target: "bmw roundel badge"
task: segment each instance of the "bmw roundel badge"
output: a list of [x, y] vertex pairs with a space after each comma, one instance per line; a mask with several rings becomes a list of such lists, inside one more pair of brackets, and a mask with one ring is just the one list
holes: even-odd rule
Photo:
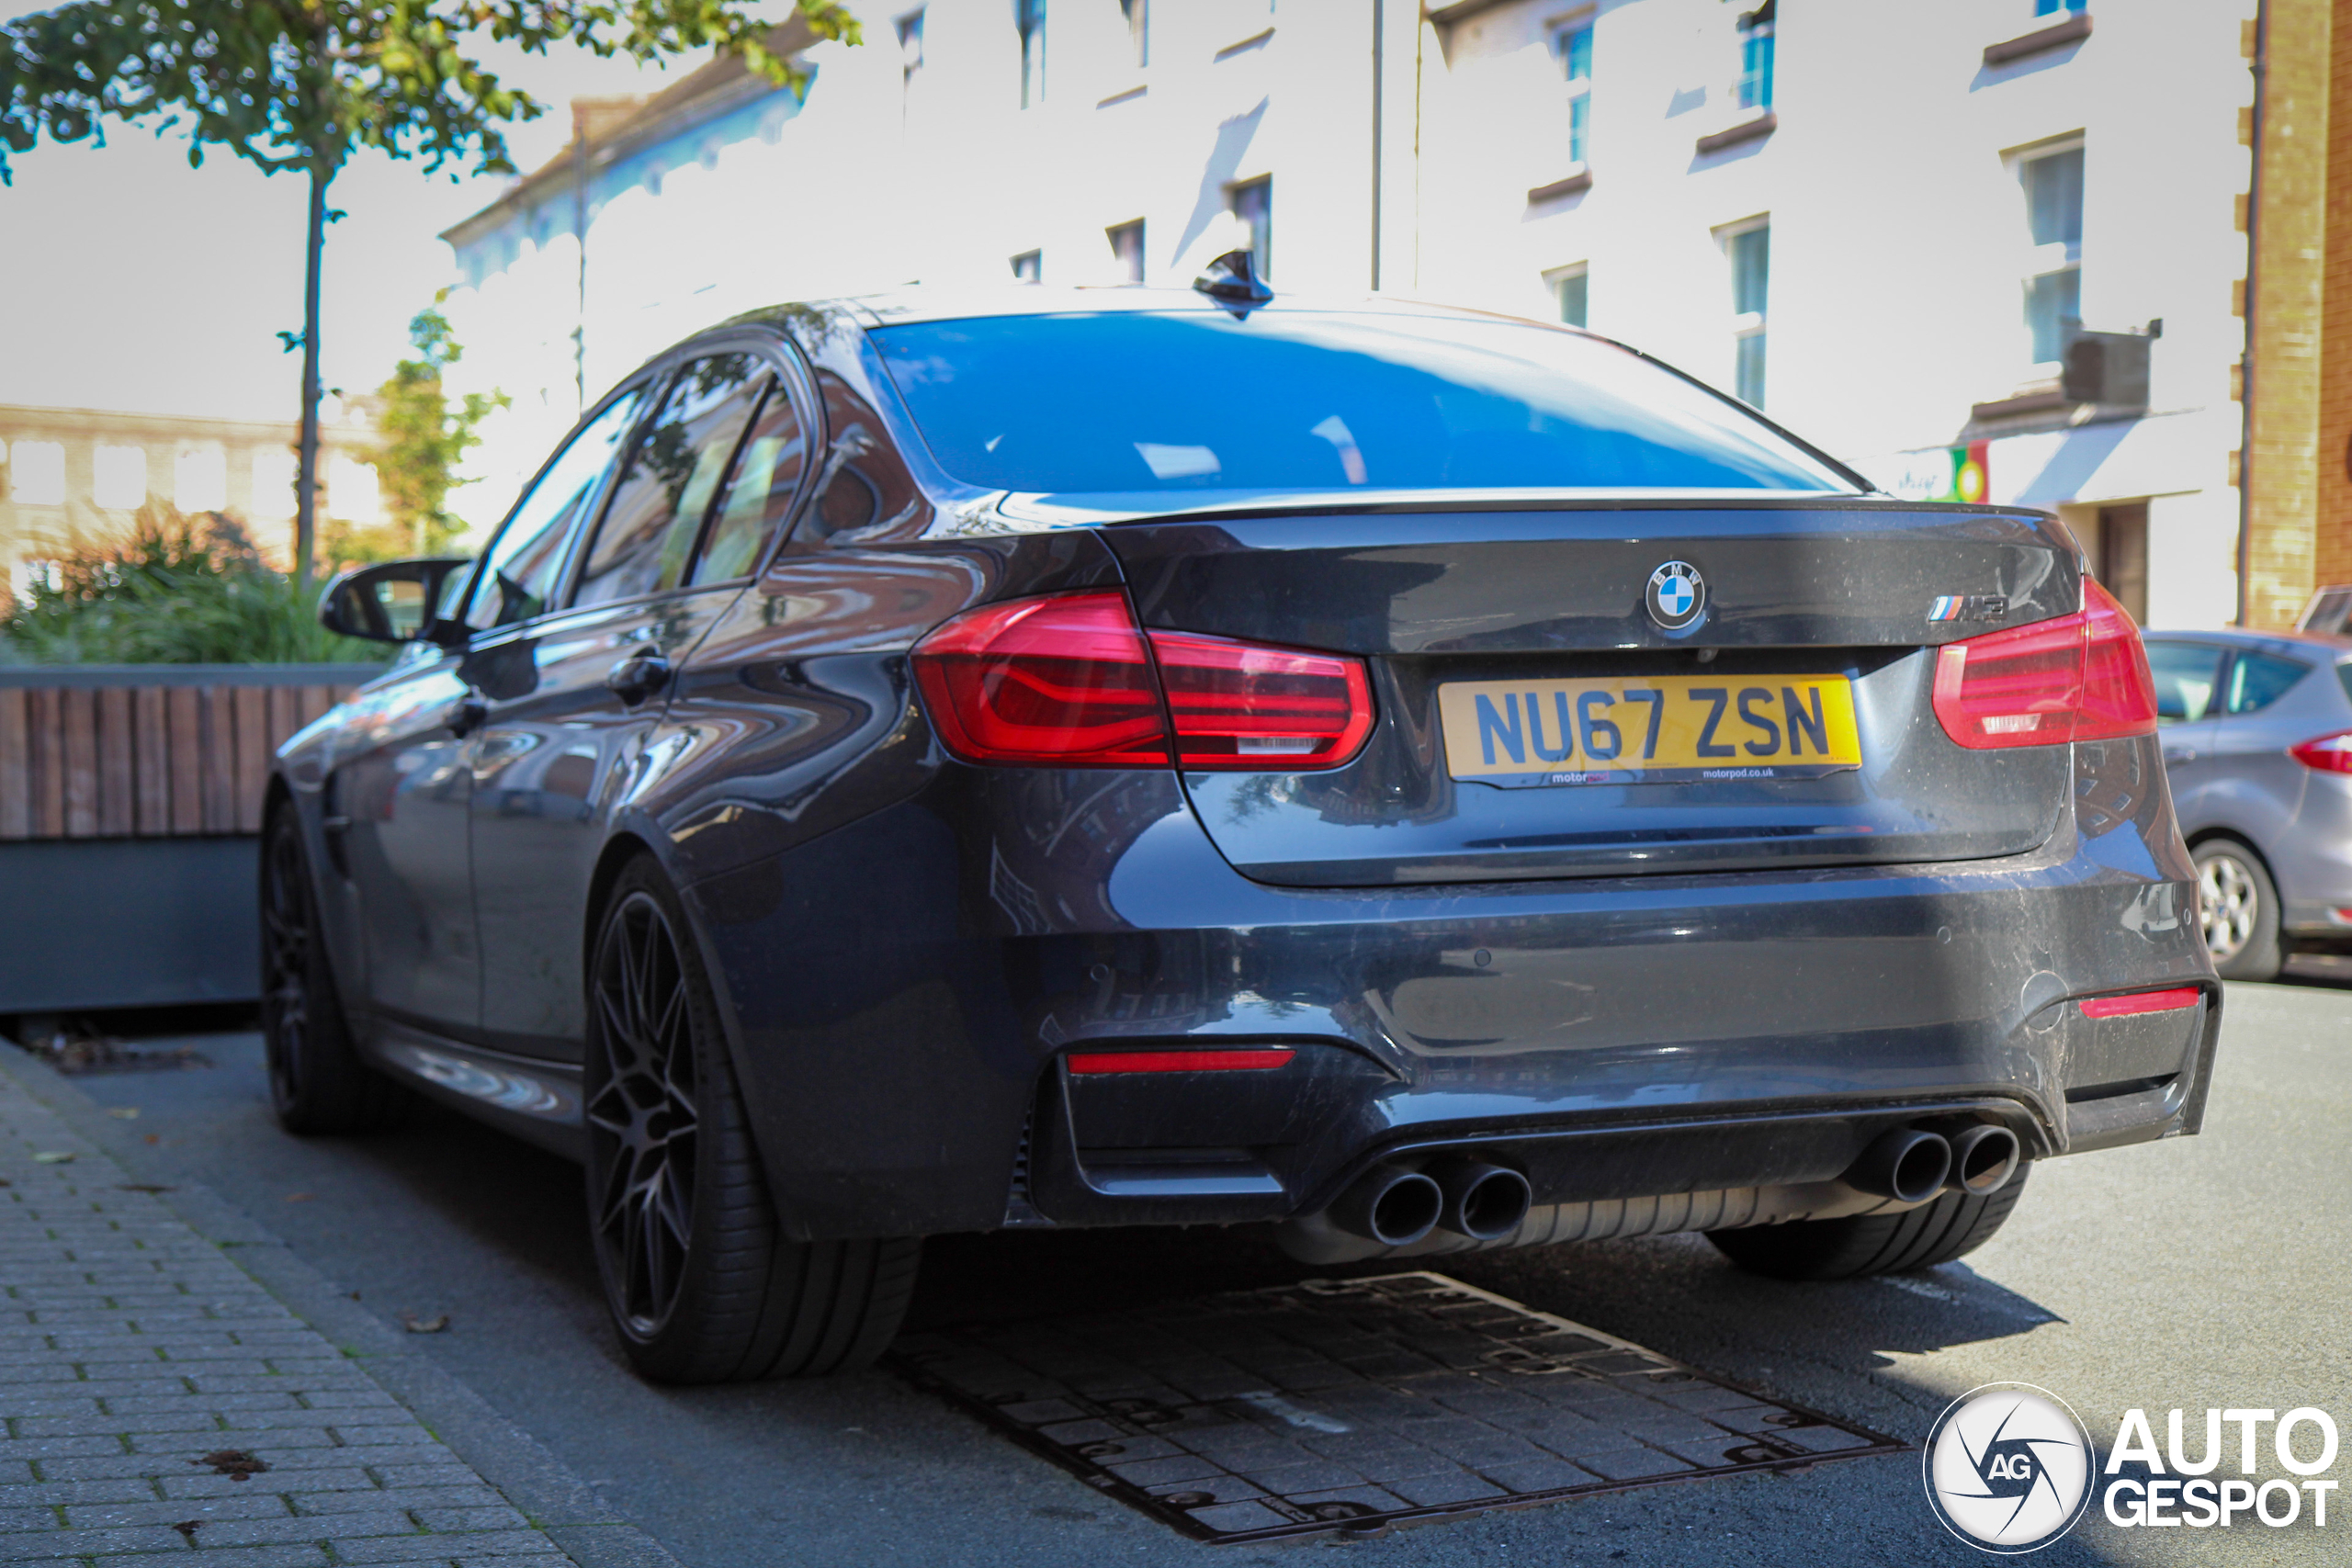
[[1649, 577], [1646, 592], [1647, 608], [1654, 622], [1668, 631], [1680, 631], [1692, 626], [1703, 614], [1707, 601], [1706, 583], [1697, 569], [1686, 561], [1671, 560], [1659, 566]]

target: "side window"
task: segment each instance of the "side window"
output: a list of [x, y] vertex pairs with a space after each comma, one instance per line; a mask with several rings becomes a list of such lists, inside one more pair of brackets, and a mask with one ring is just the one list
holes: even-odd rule
[[691, 580], [698, 583], [722, 581], [749, 575], [785, 519], [796, 495], [806, 463], [807, 438], [787, 388], [778, 379], [772, 382], [738, 460], [718, 515], [704, 542]]
[[519, 504], [484, 558], [484, 568], [477, 576], [465, 615], [466, 623], [479, 631], [543, 614], [557, 588], [569, 538], [600, 490], [601, 483], [643, 402], [647, 389], [639, 386], [617, 399], [571, 440]]
[[2287, 693], [2312, 668], [2298, 660], [2266, 654], [2240, 651], [2229, 675], [2226, 712], [2232, 716], [2259, 711]]
[[919, 518], [924, 507], [922, 495], [890, 440], [876, 411], [836, 373], [822, 370], [818, 378], [831, 437], [812, 508], [811, 527], [816, 536], [830, 542], [854, 544], [892, 534]]
[[2157, 716], [2160, 724], [2192, 722], [2206, 716], [2212, 707], [2224, 649], [2217, 645], [2166, 640], [2147, 642], [2146, 649], [2157, 692]]
[[682, 369], [655, 417], [646, 424], [634, 445], [583, 569], [572, 603], [590, 605], [664, 591], [684, 583], [696, 540], [768, 374], [764, 365], [752, 355], [741, 353], [695, 358]]

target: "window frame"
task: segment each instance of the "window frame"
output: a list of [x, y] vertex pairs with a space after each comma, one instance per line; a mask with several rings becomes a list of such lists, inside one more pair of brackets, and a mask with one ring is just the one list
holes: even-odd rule
[[[1554, 310], [1561, 324], [1583, 331], [1589, 331], [1589, 285], [1591, 264], [1588, 261], [1581, 261], [1549, 270], [1544, 274], [1544, 280], [1553, 299]], [[1585, 321], [1569, 321], [1565, 314], [1564, 287], [1576, 279], [1583, 281], [1586, 287]]]
[[[749, 352], [768, 367], [772, 389], [785, 390], [792, 399], [808, 447], [794, 493], [771, 539], [765, 542], [744, 575], [708, 581], [692, 578], [670, 589], [581, 606], [573, 603], [594, 534], [584, 530], [571, 542], [563, 577], [562, 610], [547, 612], [549, 615], [579, 609], [594, 612], [650, 604], [716, 588], [742, 586], [760, 576], [797, 525], [808, 497], [808, 487], [826, 444], [821, 408], [798, 353], [783, 335], [763, 332], [733, 332], [692, 339], [662, 355], [655, 373], [665, 399], [680, 371], [695, 359], [733, 352]], [[747, 436], [766, 404], [763, 398], [737, 438], [720, 483], [704, 514], [688, 554], [689, 568], [700, 565], [701, 552], [718, 509], [726, 497]], [[627, 439], [629, 451], [644, 434], [646, 421], [659, 412], [661, 403], [651, 401]], [[615, 497], [610, 475], [595, 505], [595, 527], [601, 530], [605, 513]]]
[[[1724, 255], [1734, 309], [1730, 313], [1733, 345], [1732, 377], [1733, 395], [1746, 406], [1760, 411], [1766, 406], [1760, 399], [1749, 400], [1742, 389], [1740, 360], [1747, 344], [1752, 340], [1762, 345], [1758, 352], [1765, 363], [1758, 370], [1759, 393], [1769, 392], [1770, 281], [1771, 215], [1768, 212], [1716, 227], [1713, 233]], [[1738, 276], [1737, 241], [1758, 231], [1766, 235], [1765, 299], [1763, 310], [1745, 312], [1738, 310]]]
[[[2043, 277], [2072, 272], [2075, 279], [2076, 325], [2080, 329], [2082, 300], [2081, 290], [2087, 225], [2088, 165], [2086, 133], [2080, 130], [2008, 151], [2003, 159], [2018, 197], [2020, 223], [2019, 325], [2023, 338], [2019, 350], [2029, 367], [2045, 377], [2063, 373], [2064, 347], [2062, 340], [2058, 359], [2046, 360], [2034, 357], [2031, 321], [2024, 312], [2033, 285]], [[2075, 242], [2039, 245], [2032, 241], [2032, 200], [2026, 181], [2027, 165], [2072, 152], [2083, 156], [2081, 228], [2083, 231]], [[2047, 257], [2044, 251], [2064, 249], [2064, 259]]]
[[[1131, 267], [1133, 275], [1120, 279], [1124, 284], [1140, 284], [1146, 281], [1148, 274], [1148, 220], [1139, 216], [1132, 220], [1105, 227], [1105, 236], [1114, 258], [1125, 267]], [[1132, 235], [1135, 250], [1131, 259], [1122, 248], [1123, 238]]]
[[[515, 501], [487, 539], [465, 578], [465, 590], [455, 601], [460, 623], [479, 587], [481, 579], [514, 519], [572, 444], [619, 400], [635, 392], [646, 392], [644, 403], [616, 446], [616, 455], [632, 449], [648, 418], [666, 392], [673, 367], [662, 363], [642, 367], [624, 378], [581, 415], [518, 491]], [[600, 526], [618, 468], [617, 461], [607, 465], [591, 502], [571, 525], [548, 596], [548, 605], [537, 615], [489, 626], [469, 628], [465, 647], [479, 647], [512, 634], [516, 628], [537, 626], [569, 611], [582, 538]]]
[[[1773, 112], [1776, 72], [1776, 0], [1763, 0], [1754, 10], [1738, 16], [1737, 26], [1741, 65], [1734, 83], [1734, 96], [1742, 113], [1764, 114]], [[1751, 51], [1760, 43], [1762, 61], [1760, 72], [1751, 62]], [[1761, 98], [1756, 96], [1752, 84], [1761, 81]]]
[[[1261, 282], [1272, 283], [1273, 175], [1270, 173], [1227, 183], [1224, 188], [1225, 210], [1250, 226], [1250, 249], [1257, 274]], [[1240, 209], [1244, 193], [1263, 192], [1262, 223], [1258, 218], [1245, 216]]]
[[[1564, 88], [1563, 101], [1569, 117], [1568, 152], [1572, 171], [1589, 166], [1591, 118], [1590, 98], [1594, 73], [1593, 56], [1597, 43], [1594, 34], [1598, 7], [1589, 7], [1546, 23], [1546, 46], [1560, 72]], [[1574, 68], [1573, 40], [1580, 35], [1585, 39], [1586, 73], [1580, 77], [1568, 74]]]

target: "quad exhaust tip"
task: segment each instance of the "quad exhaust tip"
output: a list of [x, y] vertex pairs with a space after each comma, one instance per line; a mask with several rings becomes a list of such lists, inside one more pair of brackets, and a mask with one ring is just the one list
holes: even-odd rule
[[1481, 1242], [1499, 1240], [1515, 1233], [1525, 1221], [1532, 1202], [1532, 1190], [1526, 1178], [1518, 1171], [1467, 1157], [1449, 1160], [1432, 1168], [1430, 1174], [1438, 1181], [1443, 1195], [1443, 1208], [1439, 1227]]
[[1445, 1210], [1445, 1195], [1436, 1180], [1422, 1173], [1394, 1167], [1378, 1167], [1350, 1187], [1328, 1212], [1331, 1223], [1343, 1232], [1389, 1247], [1403, 1247], [1421, 1239], [1436, 1227]]
[[1894, 1128], [1878, 1136], [1846, 1172], [1846, 1182], [1865, 1192], [1913, 1204], [1926, 1202], [1944, 1189], [1953, 1165], [1951, 1143], [1940, 1134], [1917, 1128]]
[[1973, 1196], [1985, 1196], [2004, 1187], [2015, 1173], [2023, 1153], [2017, 1136], [2004, 1126], [1977, 1123], [1951, 1137], [1951, 1190]]

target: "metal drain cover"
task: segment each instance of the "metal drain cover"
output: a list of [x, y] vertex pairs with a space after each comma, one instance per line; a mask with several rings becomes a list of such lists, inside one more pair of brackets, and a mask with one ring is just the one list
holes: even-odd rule
[[1431, 1272], [1311, 1282], [1123, 1312], [927, 1333], [900, 1338], [890, 1358], [899, 1370], [1105, 1492], [1201, 1540], [1227, 1542], [1351, 1530], [1699, 1477], [1904, 1451], [1898, 1440], [1726, 1385], [1637, 1346]]

